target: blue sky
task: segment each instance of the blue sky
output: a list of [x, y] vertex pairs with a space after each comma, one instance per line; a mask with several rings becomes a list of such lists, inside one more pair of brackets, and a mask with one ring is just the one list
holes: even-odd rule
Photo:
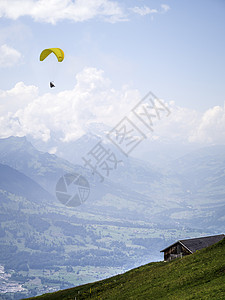
[[[168, 128], [172, 131], [181, 128], [180, 133], [186, 140], [208, 143], [225, 142], [225, 114], [224, 110], [225, 92], [225, 2], [221, 0], [165, 0], [145, 1], [139, 0], [121, 1], [99, 0], [55, 0], [47, 1], [35, 0], [0, 1], [0, 91], [0, 108], [2, 125], [1, 136], [30, 134], [37, 138], [44, 138], [38, 131], [46, 131], [45, 136], [50, 136], [51, 131], [58, 130], [57, 123], [63, 116], [58, 115], [53, 118], [54, 127], [48, 124], [49, 116], [46, 112], [44, 118], [38, 111], [46, 108], [52, 116], [57, 109], [65, 112], [65, 118], [64, 133], [74, 139], [85, 132], [85, 124], [80, 121], [85, 113], [89, 116], [95, 107], [99, 108], [91, 122], [104, 122], [111, 119], [110, 125], [117, 121], [116, 114], [120, 102], [121, 116], [130, 110], [128, 96], [132, 105], [150, 90], [166, 102], [171, 103], [174, 113], [159, 134], [168, 135]], [[65, 61], [58, 63], [53, 55], [43, 62], [39, 61], [40, 51], [50, 47], [61, 47], [65, 53]], [[69, 112], [72, 103], [76, 109], [74, 113], [75, 123], [71, 124]], [[49, 80], [55, 80], [56, 89], [49, 90]], [[86, 86], [88, 92], [84, 108], [82, 101]], [[20, 128], [13, 123], [15, 119], [20, 120]], [[66, 100], [62, 105], [59, 101], [62, 97]], [[35, 126], [30, 124], [35, 119], [37, 123]], [[182, 131], [186, 123], [187, 133]], [[102, 98], [98, 97], [106, 97], [105, 104]], [[78, 106], [82, 112], [77, 113]]]

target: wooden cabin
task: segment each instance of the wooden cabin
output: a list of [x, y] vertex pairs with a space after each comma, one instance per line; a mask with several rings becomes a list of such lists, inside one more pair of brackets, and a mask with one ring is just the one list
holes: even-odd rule
[[224, 234], [220, 234], [222, 235], [217, 235], [204, 237], [189, 239], [180, 240], [160, 251], [160, 252], [164, 252], [164, 261], [169, 261], [176, 258], [181, 257], [192, 254], [198, 250], [205, 248], [214, 244], [222, 240], [225, 236]]

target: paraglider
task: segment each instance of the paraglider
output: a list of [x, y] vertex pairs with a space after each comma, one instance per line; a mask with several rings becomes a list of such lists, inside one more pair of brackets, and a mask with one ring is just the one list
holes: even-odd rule
[[[42, 61], [46, 59], [51, 53], [55, 54], [56, 58], [57, 58], [58, 62], [62, 62], [64, 59], [64, 53], [62, 49], [58, 48], [47, 48], [49, 49], [45, 49], [41, 52], [40, 57], [40, 61]], [[52, 80], [50, 83], [50, 88], [56, 87], [55, 86], [53, 82]]]

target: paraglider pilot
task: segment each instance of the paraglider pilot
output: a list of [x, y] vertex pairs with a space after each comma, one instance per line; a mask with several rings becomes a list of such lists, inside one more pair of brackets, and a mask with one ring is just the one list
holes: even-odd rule
[[56, 86], [52, 83], [54, 82], [50, 82], [50, 88], [52, 88]]

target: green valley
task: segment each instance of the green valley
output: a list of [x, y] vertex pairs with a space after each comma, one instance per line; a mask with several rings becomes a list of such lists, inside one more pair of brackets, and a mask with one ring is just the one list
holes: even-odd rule
[[67, 300], [74, 299], [78, 300], [85, 299], [125, 299], [172, 299], [182, 300], [189, 299], [215, 299], [217, 300], [225, 298], [225, 238], [221, 242], [192, 254], [181, 259], [177, 259], [170, 262], [155, 262], [134, 269], [122, 274], [100, 281], [83, 285], [73, 288], [52, 293], [29, 299], [46, 300]]

